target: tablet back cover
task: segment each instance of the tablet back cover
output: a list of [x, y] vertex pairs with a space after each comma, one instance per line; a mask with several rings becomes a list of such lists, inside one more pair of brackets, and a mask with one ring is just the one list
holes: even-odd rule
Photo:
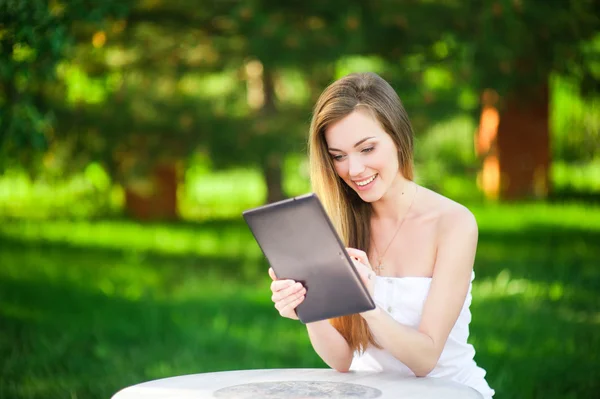
[[306, 288], [307, 292], [304, 300], [296, 309], [299, 319], [305, 323], [361, 312], [374, 309], [375, 304], [362, 282], [323, 207], [315, 193], [285, 200], [246, 211], [243, 215], [262, 251], [279, 279], [291, 279], [301, 282]]

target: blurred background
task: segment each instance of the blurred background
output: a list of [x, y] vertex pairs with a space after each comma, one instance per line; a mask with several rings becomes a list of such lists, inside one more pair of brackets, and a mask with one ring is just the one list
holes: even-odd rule
[[349, 0], [344, 2], [253, 0], [106, 0], [93, 3], [82, 0], [0, 0], [0, 398], [108, 398], [120, 388], [147, 380], [192, 373], [239, 369], [287, 367], [326, 367], [312, 350], [303, 325], [280, 317], [271, 304], [266, 262], [240, 215], [244, 209], [310, 191], [306, 160], [306, 139], [313, 103], [331, 81], [353, 71], [374, 71], [390, 82], [403, 100], [416, 131], [416, 181], [466, 205], [475, 213], [480, 227], [470, 340], [498, 398], [594, 398], [600, 387], [600, 3], [592, 0], [551, 1], [515, 0]]

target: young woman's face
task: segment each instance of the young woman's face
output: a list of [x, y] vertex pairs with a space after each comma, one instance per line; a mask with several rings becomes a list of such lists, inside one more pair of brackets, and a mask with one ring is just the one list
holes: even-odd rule
[[374, 202], [382, 198], [396, 180], [400, 174], [399, 170], [398, 151], [391, 137], [386, 133], [378, 122], [366, 110], [357, 110], [326, 129], [325, 136], [327, 146], [337, 173], [365, 202]]

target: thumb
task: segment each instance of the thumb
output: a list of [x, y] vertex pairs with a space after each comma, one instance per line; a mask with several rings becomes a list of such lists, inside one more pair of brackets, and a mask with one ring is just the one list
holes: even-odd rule
[[269, 275], [273, 281], [277, 280], [277, 278], [275, 274], [273, 269], [271, 268], [269, 268]]
[[362, 251], [352, 248], [346, 248], [346, 250], [351, 259], [353, 258], [361, 263], [365, 265], [369, 265], [369, 262], [366, 253]]

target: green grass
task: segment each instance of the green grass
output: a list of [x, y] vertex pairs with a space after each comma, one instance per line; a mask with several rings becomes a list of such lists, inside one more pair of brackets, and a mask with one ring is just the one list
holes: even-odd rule
[[[302, 324], [280, 318], [270, 302], [265, 262], [242, 219], [170, 224], [142, 224], [121, 220], [81, 221], [12, 220], [0, 222], [0, 398], [106, 398], [125, 386], [161, 377], [220, 370], [281, 367], [325, 367], [311, 347]], [[600, 295], [600, 208], [580, 205], [519, 204], [472, 207], [480, 224], [480, 241], [476, 264], [471, 341], [477, 349], [476, 359], [487, 371], [489, 384], [496, 389], [498, 398], [593, 398], [600, 388]]]

